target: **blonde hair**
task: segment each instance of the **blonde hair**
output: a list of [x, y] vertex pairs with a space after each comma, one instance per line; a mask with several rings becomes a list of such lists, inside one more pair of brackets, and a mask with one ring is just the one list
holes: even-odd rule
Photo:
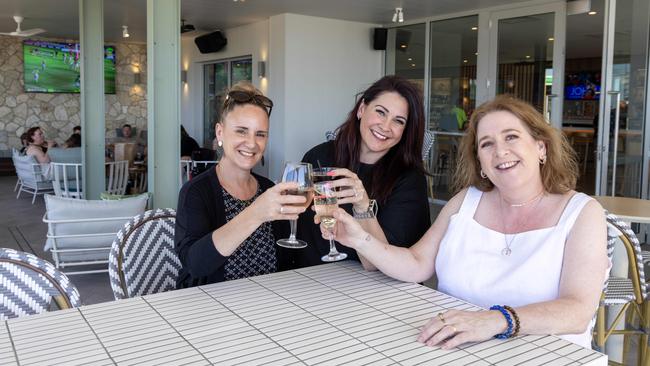
[[458, 162], [454, 176], [453, 189], [456, 192], [473, 185], [482, 191], [491, 191], [495, 186], [489, 179], [485, 179], [480, 176], [480, 164], [477, 153], [477, 131], [478, 125], [487, 114], [499, 111], [506, 111], [517, 117], [524, 125], [535, 140], [544, 142], [546, 149], [546, 163], [540, 166], [541, 180], [546, 191], [552, 193], [565, 193], [575, 188], [578, 176], [578, 167], [575, 151], [562, 133], [547, 122], [541, 113], [528, 103], [511, 96], [501, 95], [477, 108], [472, 115], [465, 135], [461, 141]]

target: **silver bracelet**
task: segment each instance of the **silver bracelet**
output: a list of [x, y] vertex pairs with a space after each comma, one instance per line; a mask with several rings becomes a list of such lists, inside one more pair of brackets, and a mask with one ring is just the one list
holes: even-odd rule
[[352, 212], [353, 210], [353, 217], [356, 219], [371, 219], [376, 217], [378, 211], [378, 207], [376, 201], [377, 200], [371, 199], [368, 208], [364, 211], [358, 211], [353, 207]]

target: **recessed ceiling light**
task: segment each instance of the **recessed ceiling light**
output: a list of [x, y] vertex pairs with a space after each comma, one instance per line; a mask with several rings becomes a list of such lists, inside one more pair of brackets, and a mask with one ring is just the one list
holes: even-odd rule
[[477, 26], [474, 26], [470, 29], [474, 31], [478, 30], [478, 27]]
[[465, 59], [464, 58], [463, 63], [468, 63], [468, 61], [469, 60]]
[[409, 56], [408, 61], [412, 61], [412, 58], [410, 57]]
[[532, 57], [530, 55], [526, 55], [525, 58], [529, 59]]
[[553, 37], [549, 37], [548, 40], [549, 41], [554, 41], [554, 38]]
[[405, 44], [401, 44], [400, 46], [401, 48], [405, 48], [408, 46]]
[[598, 13], [595, 11], [592, 11], [588, 12], [588, 15], [595, 15]]
[[417, 65], [414, 63], [412, 63], [411, 66], [414, 67]]
[[479, 53], [477, 52], [475, 52], [475, 54], [477, 57]]

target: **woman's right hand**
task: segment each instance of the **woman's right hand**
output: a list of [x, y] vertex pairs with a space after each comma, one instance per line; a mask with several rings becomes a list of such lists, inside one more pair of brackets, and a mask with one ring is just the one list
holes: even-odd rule
[[[339, 207], [332, 215], [338, 220], [335, 229], [333, 239], [345, 246], [355, 249], [358, 249], [359, 245], [365, 241], [370, 241], [370, 236], [353, 217], [349, 215], [346, 211]], [[331, 234], [324, 227], [322, 223], [320, 226], [322, 237], [328, 240]]]
[[293, 220], [297, 219], [299, 214], [305, 211], [305, 206], [306, 198], [302, 196], [284, 194], [287, 190], [298, 189], [299, 185], [297, 182], [282, 182], [268, 189], [257, 198], [250, 207], [255, 210], [255, 216], [264, 222], [279, 220]]

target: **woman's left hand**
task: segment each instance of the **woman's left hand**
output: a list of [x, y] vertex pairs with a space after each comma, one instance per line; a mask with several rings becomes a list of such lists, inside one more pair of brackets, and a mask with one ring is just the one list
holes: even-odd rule
[[443, 349], [451, 349], [468, 342], [477, 342], [486, 340], [492, 338], [494, 335], [502, 333], [507, 329], [507, 322], [501, 313], [497, 311], [470, 311], [448, 310], [449, 311], [439, 313], [428, 321], [423, 327], [417, 339], [418, 342], [424, 343], [428, 346], [434, 346], [438, 345]]
[[329, 175], [340, 177], [331, 182], [332, 187], [340, 188], [337, 192], [338, 204], [343, 204], [352, 203], [357, 211], [366, 211], [370, 203], [370, 200], [361, 180], [356, 174], [349, 170], [344, 168], [337, 168], [329, 173]]

